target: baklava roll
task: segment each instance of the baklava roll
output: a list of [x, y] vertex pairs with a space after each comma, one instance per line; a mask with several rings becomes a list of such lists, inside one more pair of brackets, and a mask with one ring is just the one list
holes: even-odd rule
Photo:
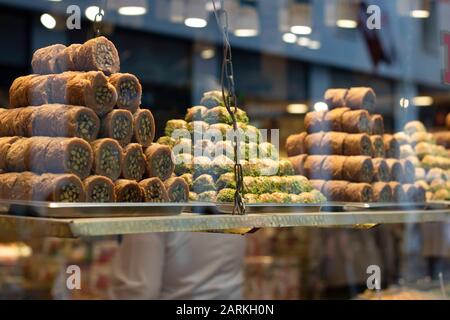
[[29, 101], [28, 97], [30, 85], [29, 84], [31, 79], [39, 76], [37, 75], [33, 74], [16, 78], [11, 85], [9, 91], [9, 104], [10, 108], [24, 107], [30, 105], [28, 101]]
[[364, 109], [369, 111], [374, 109], [376, 105], [376, 95], [373, 89], [368, 87], [354, 87], [350, 88], [345, 96], [345, 106], [346, 106], [352, 109]]
[[393, 136], [397, 141], [400, 145], [409, 145], [410, 143], [410, 139], [408, 135], [407, 135], [403, 132], [398, 132], [393, 135]]
[[295, 155], [303, 154], [306, 152], [304, 144], [305, 137], [307, 136], [307, 132], [301, 132], [303, 133], [291, 135], [287, 138], [286, 143], [286, 148], [288, 157], [297, 156]]
[[374, 114], [370, 116], [370, 129], [372, 135], [383, 135], [384, 133], [384, 120], [381, 114]]
[[164, 182], [165, 187], [166, 187], [170, 202], [188, 202], [189, 198], [189, 189], [187, 184], [183, 178], [177, 177], [172, 177]]
[[370, 138], [372, 145], [372, 157], [375, 158], [383, 158], [385, 157], [385, 153], [384, 142], [382, 136], [378, 135], [371, 135]]
[[342, 116], [342, 131], [350, 133], [370, 133], [370, 116], [367, 110], [351, 110], [343, 113]]
[[15, 108], [29, 106], [36, 106], [45, 104], [53, 102], [51, 94], [51, 81], [55, 75], [46, 75], [42, 76], [38, 75], [28, 75], [22, 77], [16, 78], [13, 82], [9, 90], [9, 103], [10, 108]]
[[326, 158], [326, 156], [313, 155], [307, 157], [304, 163], [304, 174], [310, 179], [321, 179], [321, 173], [322, 165], [324, 161]]
[[392, 192], [392, 198], [393, 202], [405, 202], [406, 200], [406, 195], [401, 184], [397, 182], [393, 181], [392, 181], [388, 183], [390, 185]]
[[5, 171], [7, 171], [7, 155], [9, 150], [13, 143], [19, 139], [21, 138], [17, 137], [2, 137], [4, 138], [0, 138], [0, 172]]
[[332, 109], [344, 107], [346, 106], [346, 98], [345, 100], [348, 90], [349, 89], [343, 89], [339, 88], [337, 89], [329, 89], [325, 91], [324, 98], [325, 103], [328, 105], [330, 110]]
[[373, 181], [378, 182], [386, 182], [391, 180], [391, 176], [389, 167], [387, 163], [384, 158], [373, 158], [372, 161], [374, 169], [374, 176]]
[[292, 164], [294, 168], [295, 173], [299, 175], [304, 175], [304, 165], [305, 161], [308, 156], [309, 155], [303, 154], [287, 158]]
[[131, 74], [127, 73], [114, 73], [109, 78], [109, 83], [113, 85], [115, 88], [118, 96], [116, 106], [120, 109], [125, 109], [133, 113], [137, 111], [141, 103], [142, 91], [142, 87], [137, 77]]
[[388, 183], [384, 182], [376, 182], [372, 184], [373, 194], [373, 201], [376, 202], [391, 202], [393, 198], [392, 190], [390, 185]]
[[324, 185], [321, 191], [326, 197], [329, 201], [345, 201], [346, 198], [347, 200], [346, 190], [350, 183], [346, 181], [327, 181]]
[[89, 40], [76, 49], [76, 53], [74, 57], [75, 67], [77, 71], [87, 71], [96, 70], [101, 71], [108, 75], [119, 72], [120, 70], [120, 61], [118, 52], [113, 43], [103, 36], [101, 36]]
[[346, 112], [350, 110], [349, 108], [341, 107], [340, 107], [330, 111], [325, 114], [322, 127], [324, 131], [332, 131], [341, 132], [343, 131], [342, 120], [342, 115]]
[[417, 189], [415, 185], [413, 184], [403, 184], [402, 186], [405, 196], [405, 201], [408, 202], [416, 202], [417, 198]]
[[[24, 155], [26, 167], [26, 169], [34, 172], [41, 173], [49, 172], [58, 173], [68, 173], [61, 168], [55, 172], [46, 170], [51, 165], [46, 162], [51, 158], [49, 156], [50, 146], [53, 145], [53, 148], [59, 149], [59, 143], [61, 138], [56, 139], [48, 137], [33, 137], [28, 139], [28, 148], [24, 151]], [[76, 163], [72, 165], [74, 170], [76, 168], [80, 169], [80, 168]], [[64, 162], [64, 160], [58, 159], [54, 159], [58, 162]], [[53, 154], [53, 158], [58, 155]]]
[[386, 159], [386, 162], [388, 166], [391, 179], [399, 182], [403, 181], [404, 172], [403, 171], [403, 167], [401, 163], [396, 159]]
[[147, 170], [149, 177], [157, 177], [164, 181], [170, 178], [174, 170], [175, 164], [174, 160], [174, 156], [171, 150], [168, 146], [155, 143], [149, 147], [145, 150], [146, 162]]
[[4, 137], [11, 136], [28, 136], [28, 128], [33, 112], [33, 108], [19, 108], [15, 109], [1, 109], [0, 118], [0, 136]]
[[156, 202], [160, 203], [169, 201], [169, 197], [165, 186], [163, 182], [157, 177], [145, 179], [139, 182], [140, 187], [143, 191], [144, 199], [145, 202]]
[[365, 203], [369, 202], [373, 202], [373, 190], [371, 185], [367, 183], [349, 183], [346, 187], [346, 201], [353, 202], [361, 202]]
[[88, 107], [94, 110], [97, 115], [103, 116], [112, 110], [117, 100], [117, 93], [114, 87], [108, 83], [108, 80], [102, 72], [94, 71], [83, 73], [78, 73], [67, 82], [66, 95], [65, 103], [76, 105], [80, 105]]
[[192, 107], [187, 109], [187, 112], [185, 117], [185, 121], [188, 122], [199, 121], [203, 121], [203, 118], [205, 114], [208, 110], [208, 108], [204, 106], [194, 106]]
[[154, 118], [150, 110], [146, 109], [138, 109], [133, 116], [133, 128], [134, 132], [133, 135], [133, 142], [136, 142], [140, 144], [144, 147], [150, 146], [153, 141], [155, 134], [155, 123]]
[[114, 190], [116, 198], [116, 202], [143, 202], [144, 197], [142, 188], [140, 186], [137, 181], [132, 180], [120, 179], [115, 182]]
[[111, 179], [107, 178], [108, 177], [96, 175], [86, 178], [83, 182], [86, 192], [86, 202], [99, 202], [97, 203], [115, 202], [116, 197], [114, 190], [114, 184]]
[[116, 109], [108, 113], [101, 121], [100, 138], [111, 138], [117, 140], [121, 146], [125, 146], [130, 143], [134, 132], [133, 127], [133, 116], [129, 110]]
[[368, 156], [372, 157], [373, 150], [372, 143], [370, 138], [367, 134], [364, 133], [360, 134], [348, 134], [345, 138], [343, 144], [343, 154], [349, 156], [355, 156], [359, 155]]
[[316, 190], [323, 192], [323, 188], [326, 182], [327, 181], [323, 180], [311, 179], [313, 180], [309, 180], [312, 187]]
[[414, 183], [415, 179], [415, 167], [411, 161], [407, 159], [401, 159], [403, 160], [399, 160], [403, 170], [403, 177], [402, 182], [411, 184]]
[[420, 203], [425, 203], [426, 201], [426, 191], [424, 187], [420, 185], [415, 184], [416, 189], [416, 193], [415, 202]]
[[98, 136], [100, 125], [100, 121], [97, 115], [90, 109], [85, 107], [56, 104], [52, 104], [39, 107], [31, 108], [25, 108], [22, 110], [32, 110], [32, 114], [30, 120], [27, 130], [27, 136], [70, 137], [78, 137], [90, 141], [95, 140]]
[[120, 145], [116, 140], [108, 138], [104, 138], [102, 139], [98, 139], [92, 142], [91, 144], [94, 156], [93, 173], [97, 175], [102, 175], [107, 177], [114, 181], [114, 180], [118, 179], [122, 171], [123, 161], [123, 151]]
[[305, 129], [306, 127], [306, 132], [311, 133], [313, 133], [318, 132], [323, 130], [323, 123], [324, 117], [326, 113], [325, 111], [315, 111], [313, 112], [308, 112], [305, 117], [304, 121]]
[[343, 179], [347, 181], [356, 182], [365, 182], [369, 183], [372, 182], [374, 175], [374, 168], [372, 163], [372, 159], [370, 157], [362, 156], [350, 156], [345, 159], [343, 170]]
[[28, 161], [27, 156], [29, 148], [31, 142], [30, 139], [25, 138], [21, 138], [14, 141], [8, 149], [7, 147], [7, 153], [5, 159], [5, 166], [6, 171], [13, 172], [22, 172], [27, 171], [28, 167]]
[[326, 132], [321, 140], [320, 150], [322, 154], [331, 155], [340, 155], [344, 154], [344, 149], [345, 143], [343, 142], [347, 139], [348, 135], [347, 133], [339, 132]]
[[321, 177], [325, 180], [342, 180], [343, 178], [343, 171], [344, 163], [347, 157], [343, 156], [335, 155], [331, 155], [333, 156], [327, 156], [323, 162], [322, 164], [321, 173]]
[[56, 62], [57, 57], [66, 49], [66, 46], [61, 44], [57, 44], [41, 48], [35, 51], [32, 57], [32, 63], [31, 61], [32, 68], [34, 73], [39, 74], [50, 74], [59, 73], [60, 71]]
[[384, 134], [383, 137], [385, 152], [385, 154], [387, 158], [391, 158], [398, 159], [400, 155], [400, 145], [393, 135], [388, 134]]
[[322, 154], [321, 150], [321, 146], [322, 138], [324, 137], [325, 133], [323, 132], [320, 132], [316, 133], [310, 134], [305, 137], [304, 144], [306, 153], [310, 155], [317, 154]]
[[131, 143], [124, 148], [123, 164], [122, 169], [122, 175], [121, 175], [124, 179], [140, 181], [144, 175], [146, 168], [146, 161], [144, 153], [141, 145], [137, 143]]
[[63, 50], [59, 52], [55, 58], [55, 60], [58, 72], [62, 72], [72, 70], [76, 70], [75, 59], [75, 57], [77, 54], [78, 49], [83, 45], [81, 44], [72, 44], [67, 47]]
[[76, 176], [72, 174], [44, 174], [38, 177], [37, 177], [33, 187], [33, 200], [40, 201], [67, 202], [84, 202], [86, 198], [86, 194], [84, 186], [81, 180]]
[[23, 172], [18, 175], [13, 187], [11, 191], [10, 198], [12, 200], [20, 200], [27, 201], [32, 200], [33, 196], [33, 190], [36, 180], [39, 176], [31, 172]]
[[12, 173], [4, 173], [0, 174], [0, 198], [9, 200], [12, 198], [13, 194], [12, 194], [14, 186], [21, 173], [14, 172]]

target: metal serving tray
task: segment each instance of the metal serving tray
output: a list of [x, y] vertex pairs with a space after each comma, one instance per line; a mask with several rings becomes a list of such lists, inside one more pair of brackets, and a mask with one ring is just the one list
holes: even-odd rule
[[[317, 212], [321, 211], [322, 204], [299, 204], [291, 203], [293, 204], [260, 203], [255, 204], [245, 204], [246, 213], [252, 214], [256, 213], [260, 214], [269, 213], [308, 213]], [[231, 214], [233, 211], [234, 203], [218, 203], [217, 208], [220, 213]]]
[[112, 217], [127, 217], [150, 216], [168, 216], [180, 214], [186, 206], [193, 205], [188, 203], [70, 203], [52, 202], [30, 201], [20, 201], [0, 200], [0, 212], [11, 215], [22, 216], [47, 217], [52, 218], [89, 218]]

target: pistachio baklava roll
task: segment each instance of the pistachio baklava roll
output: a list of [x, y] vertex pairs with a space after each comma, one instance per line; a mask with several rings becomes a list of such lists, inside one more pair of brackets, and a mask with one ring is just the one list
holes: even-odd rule
[[103, 36], [100, 36], [87, 41], [79, 47], [78, 47], [74, 56], [75, 68], [78, 71], [87, 71], [96, 70], [101, 71], [108, 75], [119, 72], [120, 70], [120, 61], [118, 52], [113, 43]]
[[37, 177], [33, 187], [33, 200], [42, 201], [67, 202], [84, 202], [86, 198], [86, 194], [84, 186], [80, 178], [72, 174], [44, 174], [38, 177]]
[[350, 133], [370, 133], [370, 116], [367, 110], [350, 110], [342, 113], [342, 131]]
[[75, 59], [78, 49], [83, 45], [81, 44], [75, 43], [77, 44], [72, 44], [65, 48], [56, 55], [55, 60], [58, 72], [70, 71], [71, 70], [76, 70]]
[[346, 106], [346, 98], [345, 100], [348, 90], [349, 89], [340, 88], [336, 88], [338, 89], [329, 89], [325, 91], [324, 98], [325, 103], [329, 106], [330, 110], [332, 109], [344, 107]]
[[[39, 136], [62, 137], [78, 137], [90, 141], [95, 140], [98, 136], [100, 125], [100, 121], [97, 115], [90, 109], [85, 107], [56, 104], [51, 104], [39, 107], [31, 108], [32, 112], [27, 132], [27, 136]], [[22, 110], [28, 109], [27, 107]]]
[[373, 189], [371, 185], [367, 183], [349, 183], [346, 187], [346, 201], [353, 202], [362, 202], [366, 203], [369, 202], [373, 202]]
[[324, 186], [327, 181], [318, 179], [311, 179], [313, 180], [309, 180], [309, 181], [311, 185], [314, 189], [320, 191], [318, 192], [322, 192]]
[[376, 183], [372, 183], [373, 195], [373, 201], [376, 202], [390, 202], [393, 200], [393, 196], [391, 187], [388, 183], [384, 182], [374, 182]]
[[34, 108], [19, 108], [15, 109], [0, 109], [0, 136], [4, 137], [13, 136], [28, 136], [28, 127]]
[[116, 198], [116, 202], [143, 202], [144, 196], [143, 191], [139, 184], [133, 180], [120, 179], [115, 182], [114, 190]]
[[123, 151], [120, 145], [116, 140], [108, 138], [104, 138], [102, 139], [98, 139], [92, 142], [91, 144], [94, 156], [93, 173], [97, 175], [102, 175], [107, 177], [114, 181], [114, 180], [118, 179], [122, 171], [123, 161]]
[[386, 164], [388, 165], [390, 176], [393, 181], [397, 181], [399, 182], [403, 181], [403, 179], [404, 173], [402, 164], [396, 159], [386, 159]]
[[131, 143], [125, 147], [123, 151], [124, 153], [123, 158], [122, 173], [121, 175], [124, 179], [140, 181], [145, 174], [146, 166], [146, 161], [144, 153], [141, 145], [136, 143]]
[[108, 113], [101, 121], [100, 137], [105, 138], [111, 138], [117, 140], [121, 146], [125, 146], [130, 143], [134, 132], [133, 127], [133, 116], [129, 110], [116, 109]]
[[416, 183], [415, 185], [416, 189], [416, 193], [415, 202], [420, 203], [425, 203], [426, 201], [426, 190], [423, 186], [419, 185]]
[[411, 184], [414, 183], [415, 179], [415, 167], [411, 161], [407, 159], [401, 159], [403, 160], [399, 160], [403, 170], [403, 177], [402, 182]]
[[134, 129], [133, 138], [133, 142], [136, 142], [140, 144], [144, 147], [150, 146], [153, 141], [155, 134], [155, 123], [154, 118], [150, 110], [146, 109], [142, 109], [140, 108], [134, 113], [133, 118], [133, 131]]
[[17, 77], [13, 82], [9, 90], [9, 107], [14, 108], [30, 106], [35, 106], [45, 104], [52, 102], [50, 92], [50, 84], [49, 80], [55, 76], [53, 75], [48, 75], [44, 76], [36, 75], [26, 75], [28, 76]]
[[145, 179], [139, 182], [140, 187], [143, 191], [144, 201], [147, 202], [156, 202], [160, 203], [169, 201], [169, 197], [165, 186], [163, 182], [156, 177]]
[[285, 148], [286, 146], [287, 155], [290, 157], [305, 153], [305, 150], [304, 141], [307, 134], [306, 132], [301, 132], [303, 133], [291, 135], [287, 138]]
[[3, 137], [1, 138], [0, 139], [0, 172], [7, 171], [7, 155], [9, 150], [14, 142], [21, 138], [19, 137]]
[[408, 202], [413, 203], [411, 202], [416, 202], [417, 198], [417, 189], [415, 185], [413, 184], [403, 184], [402, 187], [405, 194], [405, 201]]
[[345, 138], [343, 144], [343, 154], [349, 156], [358, 156], [356, 155], [370, 156], [371, 158], [373, 152], [373, 148], [371, 140], [368, 134], [363, 133], [361, 134], [348, 134]]
[[370, 116], [370, 129], [372, 135], [383, 135], [384, 133], [384, 120], [381, 114], [374, 114]]
[[179, 177], [172, 177], [165, 181], [164, 184], [167, 190], [168, 195], [171, 202], [188, 202], [189, 196], [189, 189], [187, 184], [184, 179], [183, 179]]
[[339, 132], [326, 132], [322, 138], [320, 148], [321, 154], [334, 155], [340, 155], [344, 154], [345, 146], [345, 142], [347, 139], [349, 135], [347, 133]]
[[376, 105], [376, 95], [373, 89], [368, 87], [353, 87], [348, 90], [345, 96], [345, 106], [346, 106], [352, 109], [364, 109], [369, 111], [374, 109]]
[[18, 175], [13, 186], [11, 190], [10, 197], [11, 200], [20, 200], [27, 201], [32, 200], [33, 196], [33, 188], [36, 180], [39, 176], [31, 172], [23, 172]]
[[323, 126], [322, 126], [324, 131], [330, 131], [341, 132], [345, 130], [343, 130], [342, 121], [342, 115], [346, 112], [350, 110], [349, 108], [341, 107], [340, 107], [330, 111], [325, 114], [323, 122]]
[[288, 160], [292, 163], [295, 173], [299, 175], [305, 175], [304, 166], [305, 161], [308, 156], [309, 155], [303, 154], [300, 155], [294, 156], [293, 157], [289, 157]]
[[95, 176], [90, 176], [83, 181], [84, 186], [86, 191], [86, 202], [95, 202], [102, 203], [111, 202], [115, 202], [116, 197], [114, 189], [114, 184], [112, 180], [107, 177], [98, 175], [93, 175]]
[[232, 118], [228, 111], [225, 107], [220, 106], [216, 106], [206, 111], [204, 115], [203, 121], [207, 122], [209, 124], [219, 123], [232, 124]]
[[205, 114], [208, 110], [208, 108], [204, 106], [194, 106], [192, 107], [187, 109], [187, 112], [185, 117], [185, 121], [188, 122], [199, 121], [203, 121], [204, 116]]
[[321, 177], [325, 180], [342, 180], [343, 178], [343, 173], [344, 163], [348, 157], [336, 155], [332, 155], [326, 157], [322, 164], [321, 171]]
[[304, 163], [304, 175], [310, 179], [321, 179], [321, 173], [322, 165], [324, 161], [326, 158], [326, 156], [313, 155], [307, 157]]
[[389, 181], [391, 180], [391, 176], [389, 167], [387, 164], [386, 160], [383, 158], [373, 158], [372, 161], [374, 169], [374, 174], [373, 181], [377, 182], [380, 181], [384, 182]]
[[37, 74], [52, 74], [61, 72], [56, 62], [57, 58], [66, 48], [66, 46], [61, 44], [53, 44], [55, 45], [48, 46], [37, 50], [33, 53], [31, 65], [34, 73]]
[[385, 152], [386, 157], [389, 158], [393, 158], [398, 159], [400, 155], [400, 145], [393, 135], [388, 134], [384, 134], [383, 137]]
[[120, 109], [124, 109], [129, 111], [133, 113], [138, 109], [141, 103], [142, 91], [142, 87], [137, 77], [131, 74], [127, 73], [114, 73], [109, 78], [109, 83], [113, 85], [115, 88], [118, 96], [116, 106]]
[[5, 159], [5, 167], [6, 171], [13, 172], [23, 172], [28, 170], [28, 161], [27, 157], [30, 144], [30, 139], [26, 138], [19, 138], [13, 142], [9, 148], [7, 148], [7, 153]]
[[346, 193], [346, 189], [349, 185], [350, 183], [346, 181], [327, 181], [323, 186], [321, 191], [329, 201], [343, 201], [347, 198]]
[[320, 131], [324, 130], [323, 125], [324, 118], [326, 113], [325, 111], [316, 111], [312, 112], [308, 112], [305, 117], [304, 122], [305, 127], [307, 132], [310, 133], [320, 132]]
[[66, 95], [65, 103], [85, 106], [94, 110], [98, 116], [103, 116], [112, 110], [116, 103], [117, 99], [117, 93], [114, 87], [108, 83], [108, 80], [102, 72], [94, 71], [83, 73], [78, 73], [67, 82]]
[[388, 183], [390, 185], [392, 192], [392, 198], [393, 202], [405, 202], [406, 200], [406, 195], [404, 190], [401, 184], [395, 181], [392, 181]]
[[0, 176], [0, 198], [10, 200], [12, 197], [12, 192], [15, 184], [18, 178], [21, 174], [21, 173], [14, 172], [12, 173], [1, 173]]
[[321, 131], [322, 132], [313, 133], [306, 136], [304, 142], [305, 149], [306, 153], [310, 155], [317, 154], [322, 154], [321, 151], [321, 143], [325, 133]]
[[157, 177], [164, 181], [170, 178], [173, 172], [175, 167], [174, 156], [171, 150], [168, 146], [155, 143], [146, 149], [144, 153], [146, 158], [146, 162], [147, 170], [149, 177]]
[[366, 156], [350, 156], [345, 159], [343, 169], [343, 179], [347, 181], [358, 182], [364, 182], [371, 183], [374, 176], [374, 170], [371, 158]]
[[375, 158], [383, 158], [385, 157], [385, 153], [384, 142], [382, 136], [378, 135], [371, 135], [370, 138], [372, 145], [372, 157]]

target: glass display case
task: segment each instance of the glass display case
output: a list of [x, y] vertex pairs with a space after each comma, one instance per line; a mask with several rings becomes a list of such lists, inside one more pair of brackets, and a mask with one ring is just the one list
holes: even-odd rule
[[450, 293], [450, 21], [450, 4], [444, 1], [424, 0], [323, 0], [81, 0], [74, 3], [63, 0], [0, 0], [0, 38], [4, 44], [0, 59], [0, 298], [5, 299], [343, 299], [447, 299]]

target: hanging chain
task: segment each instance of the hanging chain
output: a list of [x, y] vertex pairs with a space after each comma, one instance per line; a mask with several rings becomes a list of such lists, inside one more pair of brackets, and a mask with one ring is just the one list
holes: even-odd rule
[[234, 172], [236, 184], [236, 190], [234, 200], [233, 214], [244, 215], [245, 213], [245, 205], [242, 197], [244, 188], [243, 179], [243, 170], [238, 158], [238, 150], [239, 146], [238, 141], [238, 136], [239, 136], [236, 118], [237, 104], [237, 100], [235, 90], [234, 73], [233, 68], [231, 48], [228, 35], [228, 15], [224, 7], [224, 1], [220, 0], [220, 8], [216, 8], [216, 0], [211, 0], [213, 6], [215, 18], [223, 37], [223, 58], [221, 72], [221, 81], [222, 97], [226, 108], [232, 119], [234, 134], [233, 144], [234, 154]]
[[107, 0], [102, 0], [98, 7], [99, 9], [94, 18], [94, 36], [97, 37], [101, 35], [101, 28], [106, 8], [106, 4]]

